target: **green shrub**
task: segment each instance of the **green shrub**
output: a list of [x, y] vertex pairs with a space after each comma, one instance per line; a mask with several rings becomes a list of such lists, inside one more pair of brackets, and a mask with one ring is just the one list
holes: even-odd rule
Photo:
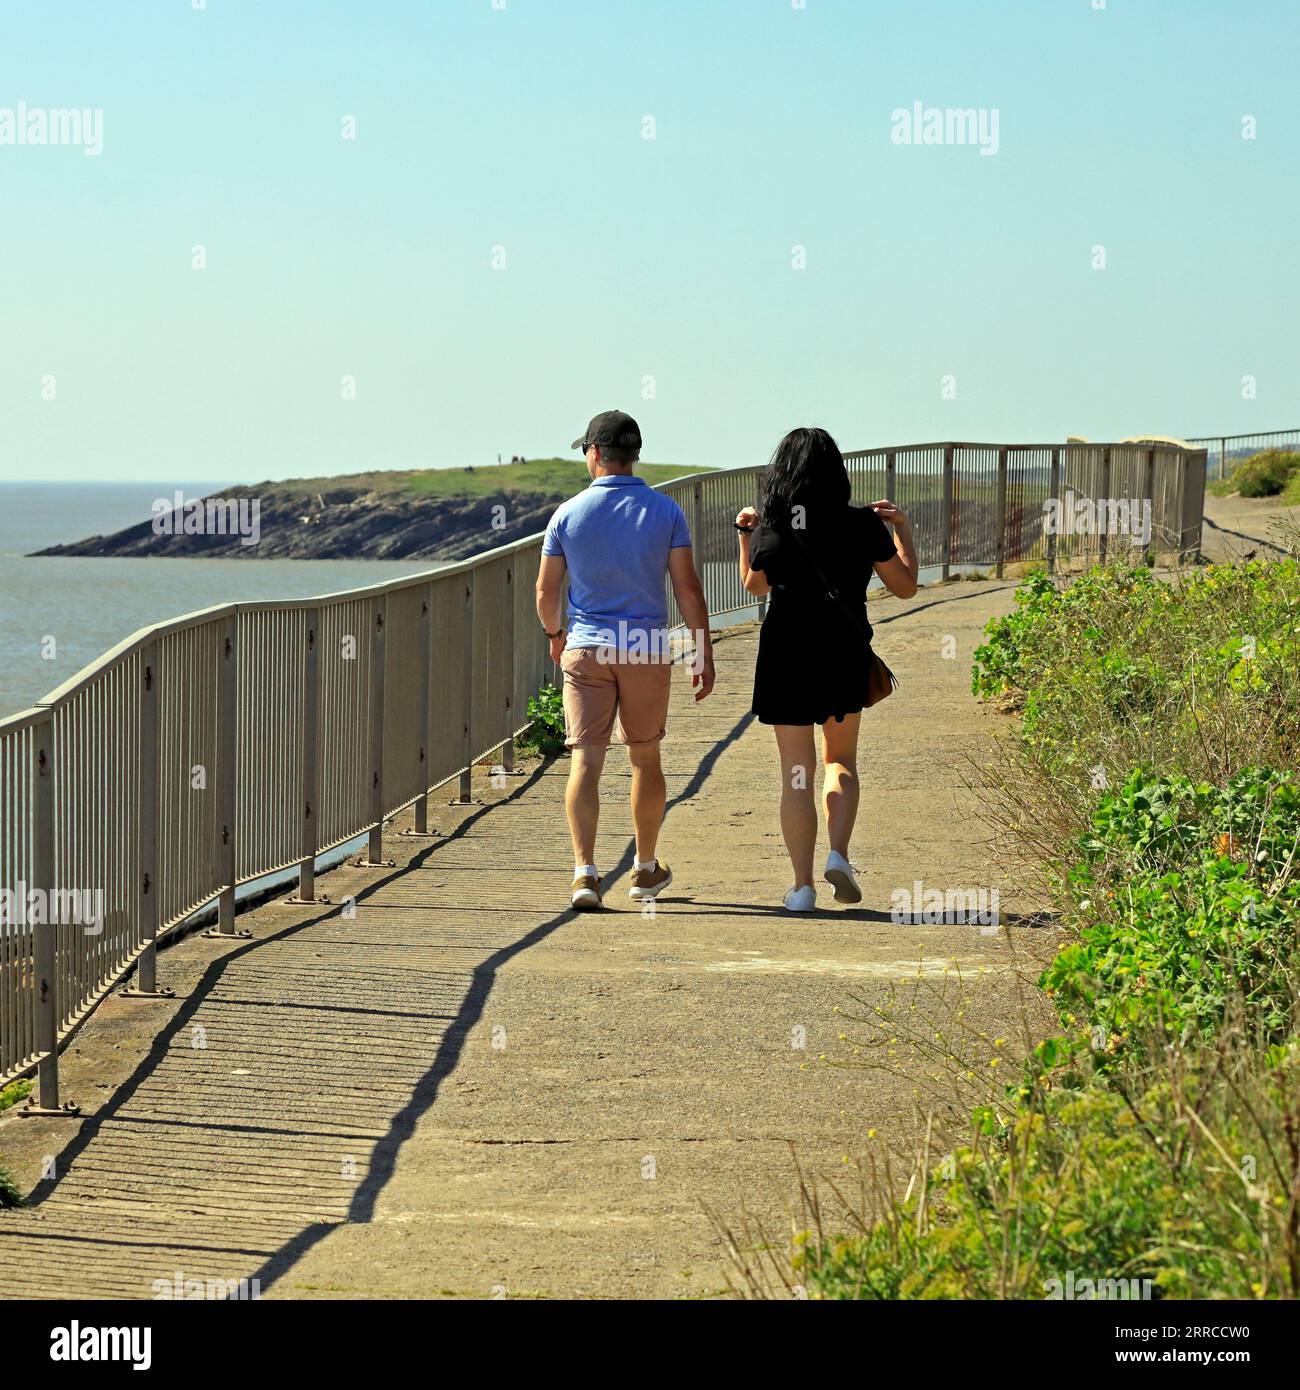
[[9, 1208], [21, 1205], [23, 1200], [22, 1192], [4, 1165], [0, 1162], [0, 1208]]
[[28, 1097], [34, 1088], [34, 1081], [30, 1078], [22, 1078], [7, 1085], [0, 1089], [0, 1113]]
[[[1115, 1281], [1100, 1296], [1228, 1298], [1294, 1297], [1299, 1293], [1295, 1204], [1300, 1195], [1300, 1168], [1284, 1137], [1296, 1126], [1300, 1073], [1294, 1049], [1252, 1059], [1227, 1046], [1214, 1053], [1181, 1057], [1177, 1073], [1131, 1090], [1098, 1080], [1038, 1093], [1002, 1134], [990, 1139], [973, 1126], [970, 1141], [933, 1168], [904, 1203], [882, 1203], [885, 1214], [862, 1234], [829, 1240], [812, 1228], [796, 1246], [794, 1275], [814, 1296], [835, 1299], [1034, 1299], [1089, 1296], [1082, 1281]], [[1275, 1168], [1260, 1157], [1271, 1150], [1279, 1157]]]
[[1236, 491], [1243, 497], [1266, 497], [1281, 494], [1300, 469], [1300, 453], [1271, 449], [1256, 454], [1245, 460], [1232, 474], [1231, 482]]
[[1098, 566], [1065, 588], [1038, 572], [1017, 589], [1015, 612], [987, 624], [985, 642], [975, 651], [972, 691], [1020, 710], [1023, 746], [1041, 766], [1044, 777], [1063, 778], [1084, 794], [1075, 804], [1075, 821], [1082, 825], [1090, 812], [1097, 773], [1145, 764], [1220, 783], [1248, 765], [1293, 766], [1300, 760], [1300, 633], [1300, 564], [1291, 559], [1207, 566], [1162, 583], [1143, 567]]
[[1075, 938], [1059, 952], [1040, 980], [1068, 1024], [1078, 1024], [1096, 1045], [1100, 1038], [1113, 1054], [1134, 1034], [1182, 1037], [1189, 1029], [1210, 1040], [1231, 1008], [1238, 1005], [1261, 1041], [1283, 1041], [1291, 1029], [1297, 924], [1300, 920], [1300, 878], [1291, 871], [1300, 841], [1300, 788], [1291, 774], [1256, 770], [1242, 772], [1223, 789], [1139, 770], [1102, 797], [1067, 877]]
[[550, 684], [542, 687], [537, 694], [529, 698], [527, 710], [531, 725], [518, 738], [517, 745], [520, 749], [535, 751], [544, 755], [563, 751], [565, 747], [565, 732], [562, 696], [560, 691]]

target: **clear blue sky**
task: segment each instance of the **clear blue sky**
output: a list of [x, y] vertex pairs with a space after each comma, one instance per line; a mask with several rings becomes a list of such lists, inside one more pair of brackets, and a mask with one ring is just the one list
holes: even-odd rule
[[[593, 411], [617, 404], [641, 418], [648, 459], [712, 465], [758, 462], [793, 424], [825, 424], [847, 448], [945, 438], [1021, 441], [1291, 427], [1300, 415], [1300, 82], [1300, 7], [1290, 0], [1086, 0], [806, 0], [518, 0], [355, 0], [349, 3], [67, 0], [0, 8], [0, 107], [103, 107], [104, 152], [0, 145], [0, 478], [247, 480], [364, 468], [456, 465], [562, 452]], [[1000, 151], [892, 143], [891, 112], [913, 104], [998, 108]], [[1240, 399], [1244, 374], [1258, 378], [1258, 400]], [[358, 399], [340, 399], [343, 375], [356, 375]], [[189, 268], [193, 245], [206, 246], [207, 270]], [[1242, 116], [1256, 117], [1258, 139], [1241, 139]], [[792, 246], [806, 246], [807, 269], [791, 269]], [[957, 399], [940, 399], [944, 375], [956, 376]], [[1109, 268], [1090, 268], [1100, 242]]]

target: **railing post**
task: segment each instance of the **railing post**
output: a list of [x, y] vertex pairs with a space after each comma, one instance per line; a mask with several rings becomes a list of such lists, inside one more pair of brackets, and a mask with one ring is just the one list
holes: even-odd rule
[[512, 555], [506, 559], [504, 575], [504, 612], [503, 616], [505, 655], [505, 717], [507, 738], [501, 750], [501, 767], [507, 774], [514, 771], [514, 695], [516, 664], [514, 636], [515, 620], [514, 559]]
[[954, 492], [954, 447], [946, 446], [944, 452], [942, 486], [941, 530], [943, 539], [942, 544], [941, 578], [946, 581], [950, 578], [951, 566], [953, 562], [952, 523]]
[[1056, 571], [1057, 557], [1058, 533], [1063, 512], [1064, 502], [1060, 495], [1061, 483], [1061, 450], [1053, 447], [1051, 454], [1049, 485], [1049, 498], [1055, 502], [1056, 523], [1049, 530], [1046, 540], [1047, 566], [1049, 574]]
[[237, 873], [236, 845], [237, 781], [237, 616], [232, 614], [216, 626], [218, 647], [217, 734], [217, 766], [215, 770], [217, 801], [217, 851], [218, 878], [222, 885], [218, 902], [218, 926], [204, 935], [216, 938], [250, 937], [252, 932], [235, 930], [235, 893]]
[[1218, 476], [1219, 480], [1223, 480], [1226, 475], [1226, 437], [1220, 439], [1220, 450]]
[[370, 785], [370, 816], [371, 822], [365, 866], [391, 867], [393, 862], [383, 859], [383, 829], [385, 809], [383, 777], [386, 667], [386, 594], [380, 594], [373, 601], [370, 658], [370, 726], [369, 735]]
[[1154, 446], [1147, 449], [1144, 467], [1144, 477], [1143, 496], [1146, 508], [1146, 517], [1149, 530], [1143, 563], [1148, 567], [1153, 567], [1155, 563], [1155, 525], [1154, 502], [1154, 484], [1156, 461], [1156, 450]]
[[304, 655], [302, 701], [301, 753], [302, 770], [301, 831], [298, 892], [296, 902], [314, 903], [315, 862], [318, 849], [318, 820], [319, 776], [317, 756], [320, 692], [319, 640], [321, 613], [319, 608], [309, 608], [304, 614]]
[[995, 577], [999, 579], [1004, 577], [1006, 549], [1007, 493], [1008, 458], [1008, 450], [1004, 447], [999, 449], [997, 467], [995, 506], [996, 539], [995, 544]]
[[174, 990], [158, 988], [156, 970], [156, 939], [160, 924], [157, 887], [158, 873], [158, 651], [156, 642], [151, 642], [142, 650], [139, 698], [139, 774], [138, 799], [139, 829], [139, 877], [137, 885], [136, 910], [142, 948], [138, 963], [135, 984], [121, 991], [124, 996], [132, 998], [174, 998]]
[[[1099, 562], [1105, 565], [1108, 553], [1108, 538], [1112, 509], [1110, 495], [1111, 449], [1107, 446], [1103, 451], [1101, 475], [1101, 483], [1096, 501], [1096, 514], [1098, 518], [1098, 534], [1097, 541]], [[1103, 507], [1105, 515], [1105, 526], [1101, 525], [1100, 521]]]
[[890, 450], [886, 452], [884, 490], [884, 497], [888, 500], [893, 501], [896, 482], [896, 451]]
[[421, 744], [419, 752], [421, 795], [417, 798], [414, 808], [414, 834], [428, 835], [428, 795], [430, 755], [433, 733], [433, 718], [431, 704], [432, 612], [433, 585], [428, 583], [423, 589], [421, 601], [419, 695], [421, 714]]
[[[704, 536], [704, 512], [702, 496], [703, 486], [702, 481], [697, 479], [692, 486], [692, 514], [690, 520], [690, 528], [694, 555], [697, 560], [697, 568], [707, 591], [707, 581], [705, 577], [710, 554], [709, 538]], [[696, 634], [691, 634], [692, 640]], [[682, 617], [679, 610], [678, 617]]]
[[[29, 1102], [23, 1113], [30, 1115], [76, 1115], [78, 1109], [69, 1103], [60, 1104], [58, 1043], [59, 1003], [57, 944], [57, 924], [49, 919], [54, 915], [47, 911], [33, 929], [33, 961], [36, 989], [35, 1045], [40, 1055], [37, 1071], [37, 1090], [34, 1102]], [[53, 718], [49, 715], [33, 726], [32, 830], [33, 838], [29, 888], [39, 893], [47, 904], [53, 900], [54, 876], [54, 795]]]
[[475, 651], [474, 619], [475, 615], [475, 569], [470, 569], [465, 577], [464, 634], [463, 638], [462, 705], [463, 714], [462, 757], [464, 766], [459, 783], [459, 804], [470, 804], [472, 760], [474, 754], [472, 720], [473, 692], [473, 667]]

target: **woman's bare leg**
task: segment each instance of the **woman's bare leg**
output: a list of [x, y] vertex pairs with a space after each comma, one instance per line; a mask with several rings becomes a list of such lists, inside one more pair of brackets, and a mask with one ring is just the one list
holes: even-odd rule
[[796, 888], [811, 885], [817, 830], [817, 817], [814, 799], [816, 753], [812, 726], [775, 725], [775, 731], [781, 762], [782, 787], [780, 807], [781, 829], [794, 872]]
[[845, 715], [842, 721], [827, 721], [822, 727], [825, 770], [824, 789], [824, 805], [830, 848], [847, 858], [859, 803], [859, 785], [857, 769], [857, 749], [861, 712]]

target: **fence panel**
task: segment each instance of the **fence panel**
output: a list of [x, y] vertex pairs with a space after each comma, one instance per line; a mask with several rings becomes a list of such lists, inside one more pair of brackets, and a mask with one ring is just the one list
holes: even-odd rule
[[1241, 435], [1190, 438], [1185, 441], [1194, 448], [1204, 448], [1207, 454], [1206, 471], [1219, 479], [1227, 478], [1245, 460], [1261, 451], [1275, 449], [1291, 452], [1300, 450], [1300, 429]]
[[1010, 447], [1007, 451], [1007, 484], [1006, 489], [1005, 550], [1007, 562], [1020, 562], [1044, 558], [1046, 551], [1045, 520], [1044, 508], [1051, 494], [1052, 460], [1053, 450], [1051, 446]]
[[320, 689], [317, 758], [319, 792], [318, 853], [354, 838], [370, 824], [370, 722], [371, 666], [374, 643], [375, 600], [369, 597], [321, 606], [321, 643], [318, 656]]
[[549, 644], [543, 633], [535, 612], [535, 588], [541, 560], [540, 542], [515, 551], [513, 555], [514, 639], [514, 681], [511, 708], [511, 730], [516, 735], [528, 725], [528, 700], [553, 679], [553, 668], [549, 654]]
[[463, 656], [469, 634], [469, 596], [475, 571], [459, 571], [435, 575], [432, 581], [430, 698], [434, 714], [429, 764], [431, 785], [439, 785], [457, 774], [466, 763], [465, 731], [469, 718], [469, 709], [465, 703], [462, 673]]
[[511, 681], [510, 658], [505, 639], [506, 628], [505, 615], [507, 601], [513, 606], [513, 586], [505, 583], [510, 557], [503, 556], [478, 565], [475, 570], [474, 589], [475, 632], [471, 706], [472, 756], [475, 761], [499, 747], [509, 735], [506, 700]]
[[306, 615], [303, 609], [242, 610], [237, 617], [237, 806], [236, 869], [239, 883], [296, 863], [300, 856], [304, 783], [301, 730], [306, 654]]
[[140, 874], [138, 822], [139, 720], [142, 662], [138, 651], [100, 673], [55, 709], [52, 716], [54, 774], [53, 889], [58, 905], [50, 904], [49, 917], [56, 918], [55, 943], [59, 1031], [65, 1030], [110, 985], [140, 944], [138, 905]]
[[383, 786], [385, 810], [390, 814], [426, 792], [425, 778], [427, 762], [421, 762], [420, 753], [425, 737], [426, 662], [425, 625], [430, 615], [425, 615], [426, 586], [419, 585], [389, 593], [386, 608], [384, 727], [383, 744]]
[[24, 1071], [38, 1059], [35, 1010], [35, 943], [26, 908], [28, 890], [34, 879], [34, 794], [35, 722], [49, 719], [45, 714], [30, 710], [14, 718], [0, 733], [0, 892], [6, 893], [0, 912], [0, 1083]]

